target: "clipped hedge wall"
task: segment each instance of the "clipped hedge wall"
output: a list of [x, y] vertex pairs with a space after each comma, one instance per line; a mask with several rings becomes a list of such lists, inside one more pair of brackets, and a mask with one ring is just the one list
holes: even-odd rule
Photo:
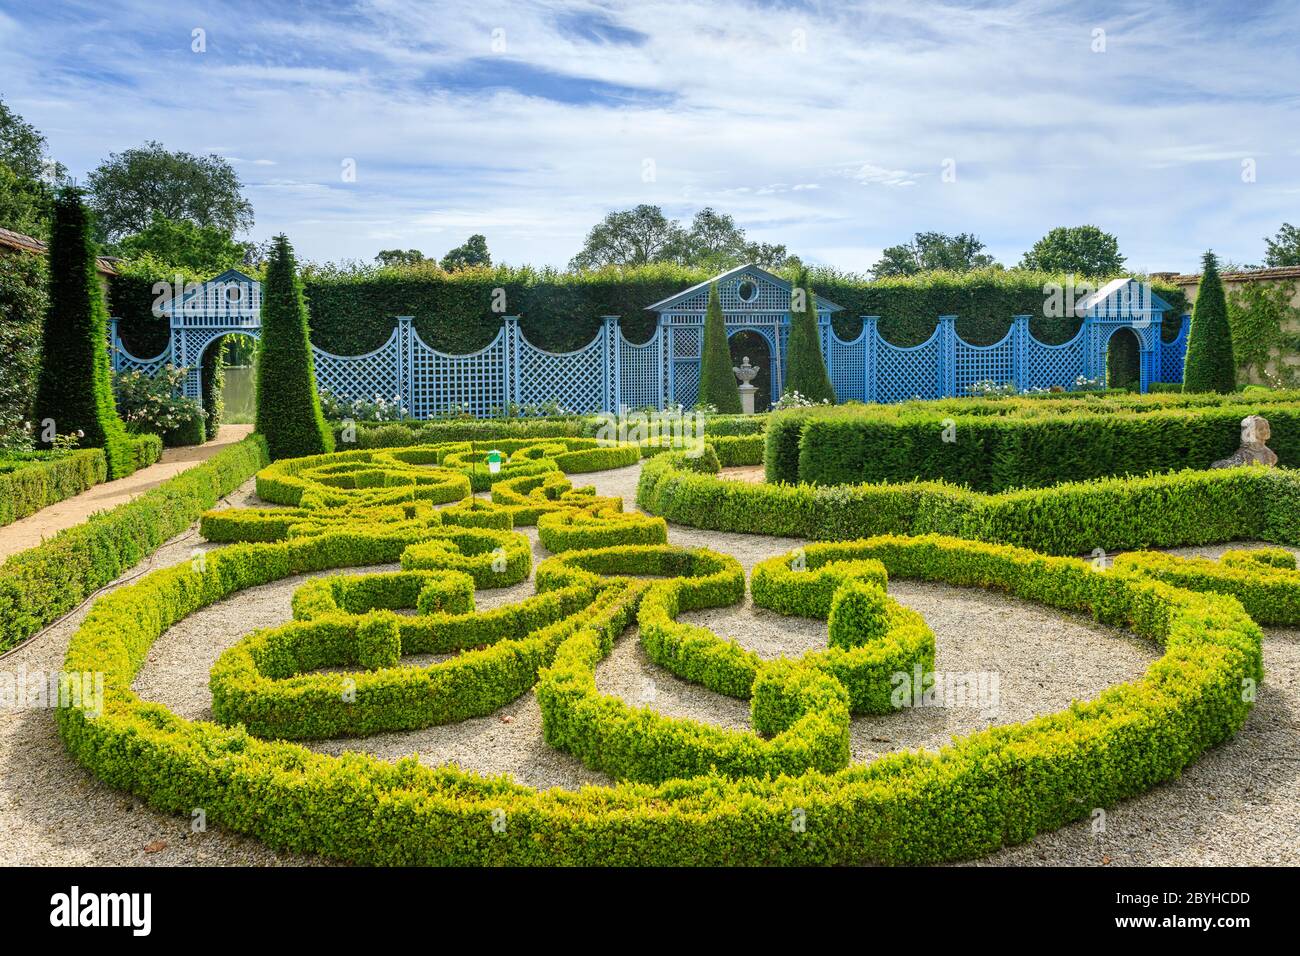
[[[254, 435], [213, 456], [210, 460], [168, 480], [142, 496], [62, 532], [41, 545], [10, 557], [0, 567], [0, 651], [12, 647], [64, 614], [95, 591], [114, 580], [194, 522], [202, 512], [246, 480], [268, 461], [262, 437]], [[161, 448], [157, 436], [148, 436], [140, 448]]]
[[[598, 332], [602, 314], [619, 315], [624, 334], [633, 342], [645, 342], [653, 334], [657, 317], [645, 307], [713, 276], [711, 271], [670, 266], [567, 274], [523, 268], [468, 269], [451, 273], [428, 269], [376, 269], [350, 273], [317, 269], [304, 271], [303, 281], [311, 312], [313, 343], [336, 354], [360, 354], [380, 347], [393, 332], [395, 315], [414, 315], [416, 329], [427, 344], [444, 352], [469, 352], [488, 345], [501, 327], [501, 314], [520, 315], [523, 332], [536, 346], [563, 352], [585, 346]], [[972, 344], [993, 344], [1005, 334], [1015, 314], [1030, 314], [1032, 334], [1049, 345], [1069, 340], [1081, 326], [1078, 317], [1045, 317], [1045, 284], [1064, 282], [1067, 277], [1014, 270], [960, 274], [931, 273], [904, 279], [870, 280], [854, 275], [813, 269], [809, 277], [818, 294], [843, 307], [832, 319], [841, 338], [851, 339], [861, 331], [861, 315], [880, 315], [880, 332], [895, 345], [915, 345], [929, 338], [940, 314], [957, 314], [957, 332]], [[164, 323], [150, 314], [152, 277], [119, 275], [112, 280], [113, 314], [122, 317], [121, 337], [135, 355], [152, 356], [167, 345]], [[1187, 298], [1178, 287], [1156, 282], [1153, 289], [1173, 306], [1163, 330], [1167, 339], [1177, 336], [1179, 315], [1187, 311]], [[499, 289], [504, 291], [504, 312], [493, 311]]]
[[1096, 413], [1089, 406], [1076, 411], [1067, 404], [1054, 416], [958, 415], [890, 410], [867, 406], [813, 412], [775, 423], [766, 436], [771, 446], [769, 480], [787, 478], [794, 439], [798, 444], [796, 480], [822, 485], [885, 481], [941, 480], [989, 492], [1106, 477], [1144, 474], [1209, 465], [1234, 453], [1239, 446], [1242, 418], [1264, 411], [1272, 428], [1270, 443], [1284, 465], [1300, 465], [1300, 403], [1226, 404], [1217, 407], [1157, 409]]

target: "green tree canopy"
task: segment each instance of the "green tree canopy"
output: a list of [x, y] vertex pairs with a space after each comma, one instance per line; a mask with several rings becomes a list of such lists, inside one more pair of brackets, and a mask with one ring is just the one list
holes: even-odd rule
[[404, 250], [398, 249], [380, 250], [374, 259], [382, 267], [410, 266], [425, 261], [424, 253], [415, 249]]
[[110, 155], [88, 178], [102, 235], [111, 240], [146, 231], [157, 216], [174, 222], [187, 221], [199, 226], [216, 228], [231, 237], [252, 226], [254, 219], [251, 203], [242, 196], [242, 185], [230, 162], [218, 155], [199, 156], [182, 151], [170, 152], [155, 140], [142, 146]]
[[942, 270], [957, 272], [966, 272], [998, 265], [992, 256], [983, 252], [984, 243], [972, 234], [964, 233], [952, 236], [936, 232], [917, 232], [911, 242], [886, 248], [871, 270], [873, 278], [899, 277], [913, 275], [921, 272]]
[[1056, 227], [1035, 243], [1023, 256], [1020, 267], [1029, 270], [1073, 274], [1089, 278], [1114, 276], [1123, 271], [1125, 257], [1120, 254], [1116, 237], [1090, 224], [1073, 227]]
[[214, 274], [246, 263], [250, 252], [250, 244], [233, 241], [225, 231], [209, 226], [199, 226], [189, 221], [175, 221], [157, 215], [145, 230], [125, 238], [117, 244], [117, 252], [125, 258], [141, 258], [147, 255], [163, 265], [202, 274]]
[[485, 236], [481, 234], [474, 234], [463, 244], [448, 251], [439, 263], [444, 270], [451, 271], [464, 268], [482, 266], [491, 266], [492, 262]]
[[774, 269], [783, 268], [799, 263], [783, 244], [751, 242], [731, 215], [706, 207], [695, 214], [689, 227], [667, 217], [660, 206], [640, 205], [633, 209], [609, 213], [588, 235], [583, 248], [569, 265], [576, 272], [610, 265], [635, 266], [657, 263], [670, 263], [707, 268], [719, 271], [750, 263]]
[[292, 248], [286, 236], [280, 235], [275, 238], [264, 281], [261, 317], [262, 329], [257, 361], [256, 430], [265, 436], [272, 459], [328, 453], [334, 449], [333, 436], [323, 418], [314, 372], [314, 361], [309, 339], [307, 308]]
[[1271, 267], [1296, 266], [1300, 265], [1300, 229], [1289, 223], [1284, 222], [1274, 237], [1265, 239], [1266, 246], [1265, 265]]
[[1203, 271], [1194, 303], [1186, 353], [1183, 383], [1183, 392], [1232, 392], [1236, 385], [1236, 368], [1225, 296], [1215, 255], [1207, 251], [1203, 258]]
[[0, 101], [0, 227], [45, 240], [49, 238], [55, 186], [67, 184], [66, 168], [48, 157], [46, 139], [38, 130]]

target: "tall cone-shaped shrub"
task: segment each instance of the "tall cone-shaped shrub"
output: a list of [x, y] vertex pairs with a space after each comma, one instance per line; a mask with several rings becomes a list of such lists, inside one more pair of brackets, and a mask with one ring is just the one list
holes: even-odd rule
[[309, 340], [307, 309], [292, 249], [286, 236], [276, 236], [263, 283], [261, 321], [262, 333], [258, 348], [256, 398], [256, 430], [265, 437], [271, 458], [278, 459], [328, 453], [334, 449], [333, 436], [324, 420], [316, 387], [313, 357]]
[[785, 394], [796, 390], [803, 397], [816, 403], [837, 401], [820, 347], [816, 300], [809, 283], [806, 270], [801, 269], [792, 294], [791, 313], [791, 326], [788, 343], [787, 373], [784, 389]]
[[79, 447], [104, 447], [111, 479], [128, 475], [136, 468], [126, 429], [116, 410], [107, 344], [107, 314], [97, 268], [91, 215], [76, 188], [65, 188], [56, 196], [49, 249], [49, 297], [43, 325], [41, 362], [33, 408], [38, 439], [43, 447], [50, 447], [53, 436], [79, 433]]
[[1236, 369], [1224, 290], [1218, 271], [1217, 257], [1211, 252], [1205, 252], [1203, 259], [1203, 269], [1193, 310], [1185, 359], [1183, 392], [1232, 392], [1236, 386]]
[[739, 414], [742, 410], [737, 380], [732, 370], [732, 363], [718, 287], [714, 282], [711, 286], [704, 327], [699, 388], [697, 402], [714, 406], [719, 414]]

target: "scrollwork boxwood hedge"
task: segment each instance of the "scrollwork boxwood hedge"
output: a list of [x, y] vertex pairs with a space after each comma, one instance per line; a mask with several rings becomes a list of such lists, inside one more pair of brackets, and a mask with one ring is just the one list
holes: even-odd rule
[[1095, 551], [1194, 545], [1245, 539], [1300, 545], [1300, 471], [1254, 467], [1172, 473], [1059, 484], [1050, 487], [986, 494], [934, 481], [825, 486], [747, 483], [718, 478], [714, 462], [672, 451], [644, 463], [636, 494], [639, 506], [674, 523], [710, 530], [767, 534], [821, 540], [840, 540], [885, 533], [920, 534], [935, 533], [1026, 547], [1049, 554], [1074, 555]]
[[[187, 814], [202, 806], [210, 822], [256, 836], [274, 847], [381, 864], [824, 864], [933, 862], [976, 856], [1027, 839], [1166, 781], [1243, 724], [1261, 674], [1261, 631], [1233, 597], [1176, 588], [1128, 570], [1099, 571], [1088, 561], [1050, 557], [1017, 548], [941, 537], [879, 537], [822, 557], [881, 563], [890, 578], [915, 578], [997, 590], [1127, 628], [1164, 648], [1144, 676], [1058, 713], [971, 734], [939, 752], [895, 752], [869, 764], [758, 776], [791, 764], [761, 756], [784, 748], [815, 769], [843, 753], [836, 730], [847, 720], [848, 692], [831, 675], [793, 661], [780, 663], [753, 690], [756, 728], [764, 732], [742, 746], [699, 735], [691, 722], [668, 720], [599, 695], [590, 678], [595, 663], [638, 614], [732, 603], [744, 585], [731, 558], [660, 546], [567, 553], [538, 569], [542, 594], [598, 583], [607, 598], [560, 642], [537, 684], [549, 739], [610, 770], [620, 782], [573, 791], [540, 790], [408, 758], [392, 763], [354, 752], [331, 757], [290, 742], [259, 739], [243, 727], [188, 721], [138, 697], [130, 685], [155, 639], [185, 616], [246, 589], [297, 574], [397, 560], [406, 543], [360, 529], [228, 547], [212, 552], [201, 567], [188, 562], [152, 573], [99, 599], [70, 642], [65, 669], [105, 673], [103, 711], [71, 707], [58, 711], [59, 729], [72, 755], [110, 785], [134, 793], [158, 809]], [[646, 750], [642, 733], [662, 735], [663, 748]], [[592, 739], [629, 748], [592, 753]], [[874, 631], [875, 598], [859, 609]], [[660, 582], [627, 575], [673, 574]], [[871, 588], [872, 581], [853, 579], [844, 586]], [[710, 752], [734, 760], [705, 764]], [[782, 559], [793, 573], [798, 553]]]
[[59, 456], [52, 456], [47, 453], [33, 453], [0, 458], [0, 526], [6, 525], [89, 489], [107, 478], [107, 461], [102, 449], [83, 449]]

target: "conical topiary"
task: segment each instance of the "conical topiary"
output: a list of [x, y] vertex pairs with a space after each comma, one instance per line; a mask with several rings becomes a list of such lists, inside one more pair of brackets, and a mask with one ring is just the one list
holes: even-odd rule
[[700, 379], [697, 403], [711, 405], [721, 414], [739, 414], [742, 410], [738, 384], [732, 369], [732, 364], [718, 287], [716, 283], [711, 285], [703, 333]]
[[1203, 271], [1193, 309], [1185, 359], [1183, 392], [1232, 392], [1236, 386], [1236, 369], [1224, 290], [1218, 271], [1217, 260], [1213, 252], [1206, 252], [1203, 258]]
[[836, 398], [821, 350], [815, 297], [810, 286], [806, 270], [801, 270], [792, 297], [790, 330], [788, 344], [787, 374], [784, 389], [785, 394], [797, 391], [803, 397], [816, 403], [827, 401], [834, 403]]
[[43, 447], [50, 447], [53, 435], [78, 435], [79, 447], [104, 447], [111, 479], [126, 476], [136, 468], [126, 429], [116, 410], [107, 340], [107, 314], [97, 269], [92, 218], [76, 188], [64, 188], [56, 197], [49, 249], [49, 297], [43, 326], [41, 363], [33, 409], [38, 439]]
[[275, 238], [262, 289], [261, 336], [258, 348], [256, 400], [256, 430], [266, 438], [271, 459], [278, 459], [328, 453], [334, 449], [333, 437], [324, 419], [316, 387], [313, 358], [309, 338], [307, 309], [292, 249], [286, 236], [280, 235]]

